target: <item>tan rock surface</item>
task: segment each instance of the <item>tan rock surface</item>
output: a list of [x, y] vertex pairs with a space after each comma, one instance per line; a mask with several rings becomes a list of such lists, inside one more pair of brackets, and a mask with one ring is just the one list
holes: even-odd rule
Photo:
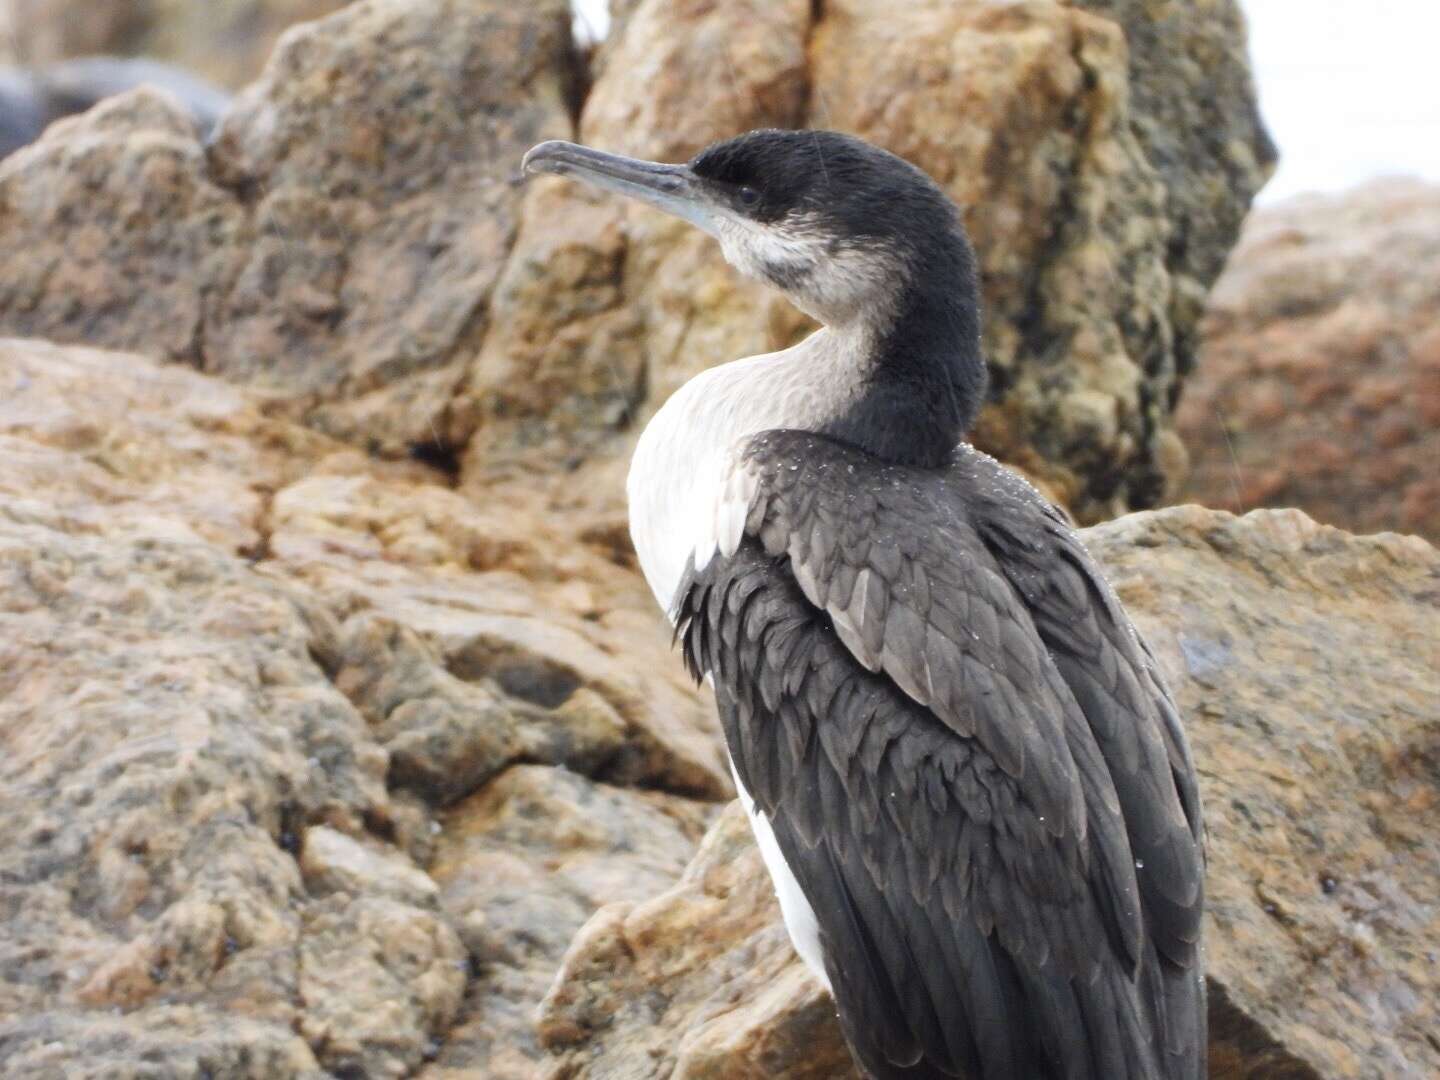
[[379, 1], [355, 6], [293, 31], [217, 132], [214, 161], [227, 183], [254, 198], [254, 237], [242, 271], [215, 306], [205, 350], [205, 368], [295, 398], [308, 394], [320, 400], [312, 422], [365, 445], [395, 448], [434, 439], [459, 371], [445, 365], [474, 341], [484, 325], [485, 305], [512, 240], [518, 201], [515, 164], [530, 144], [569, 133], [568, 6], [560, 0], [531, 4]]
[[[306, 896], [291, 849], [298, 825], [310, 820], [357, 832], [387, 815], [384, 752], [366, 736], [364, 719], [328, 680], [312, 654], [327, 647], [327, 619], [312, 599], [256, 577], [246, 562], [200, 541], [159, 538], [112, 539], [67, 531], [63, 513], [33, 502], [0, 508], [0, 786], [11, 830], [0, 850], [0, 905], [7, 913], [0, 934], [0, 1040], [6, 1073], [21, 1075], [33, 1064], [25, 1043], [46, 1030], [54, 1013], [121, 1010], [138, 1035], [165, 1018], [150, 1013], [184, 1003], [210, 1018], [195, 1040], [171, 1044], [171, 1068], [197, 1073], [228, 1052], [223, 1018], [231, 1013], [271, 1030], [257, 1038], [289, 1062], [285, 1071], [237, 1070], [238, 1076], [302, 1076], [315, 1060], [289, 1047], [293, 1025], [305, 1021]], [[76, 1033], [66, 1052], [82, 1063], [103, 1052], [105, 1024]], [[371, 980], [348, 985], [348, 1005], [360, 1012], [378, 1006], [390, 989]], [[427, 1009], [443, 1014], [458, 1000], [459, 988], [424, 987]], [[381, 949], [384, 926], [355, 928], [350, 947]], [[399, 1022], [391, 1036], [418, 1049], [428, 1032]], [[325, 1046], [311, 1045], [320, 1063], [333, 1060]], [[361, 1058], [383, 1070], [391, 1056]]]
[[345, 5], [349, 0], [127, 0], [92, 0], [80, 5], [64, 0], [0, 0], [0, 27], [10, 24], [15, 59], [31, 64], [70, 57], [103, 54], [156, 56], [169, 60], [236, 89], [257, 76], [280, 34], [294, 23], [324, 16]]
[[237, 554], [254, 554], [262, 546], [268, 495], [328, 456], [338, 468], [347, 458], [343, 448], [303, 428], [265, 418], [246, 392], [179, 367], [157, 365], [130, 354], [0, 338], [0, 440], [6, 467], [0, 471], [0, 495], [12, 510], [31, 505], [39, 513], [61, 515], [67, 532], [206, 541]]
[[244, 381], [315, 425], [364, 446], [402, 455], [411, 445], [438, 443], [454, 386], [484, 326], [486, 303], [513, 238], [519, 193], [514, 183], [517, 159], [533, 142], [570, 133], [568, 102], [573, 77], [564, 0], [517, 6], [497, 0], [373, 0], [295, 30], [223, 122], [208, 155], [176, 105], [144, 90], [104, 102], [94, 113], [58, 126], [0, 167], [0, 254], [11, 268], [0, 288], [0, 332], [142, 351]]
[[[856, 0], [749, 8], [674, 0], [644, 0], [632, 7], [602, 50], [579, 130], [585, 143], [670, 160], [683, 159], [713, 139], [756, 126], [808, 124], [856, 132], [921, 164], [966, 207], [983, 265], [996, 402], [982, 420], [981, 442], [1036, 476], [1088, 520], [1158, 499], [1182, 456], [1168, 417], [1202, 296], [1274, 154], [1255, 116], [1237, 8], [1229, 1], [1182, 13], [1139, 3], [1092, 4], [1102, 15], [1046, 1], [1005, 5], [893, 4]], [[513, 457], [571, 460], [593, 454], [604, 435], [650, 413], [684, 379], [712, 363], [783, 346], [805, 331], [806, 323], [770, 292], [738, 280], [704, 236], [647, 209], [619, 206], [549, 180], [528, 196], [516, 249], [497, 289], [492, 328], [460, 393], [452, 442], [468, 442], [466, 482], [489, 485]], [[1222, 70], [1228, 89], [1218, 96], [1199, 92]], [[1204, 135], [1172, 131], [1179, 122], [1203, 124]]]
[[308, 582], [343, 616], [338, 684], [359, 704], [391, 755], [391, 780], [442, 804], [460, 797], [517, 761], [561, 764], [620, 784], [641, 784], [713, 799], [732, 791], [712, 707], [687, 681], [647, 591], [635, 575], [573, 540], [538, 510], [477, 506], [451, 490], [365, 476], [322, 476], [305, 479], [277, 493], [273, 503], [270, 543], [274, 570]]
[[559, 1059], [550, 1075], [554, 1079], [589, 1076], [712, 1078], [746, 1077], [825, 1078], [859, 1077], [840, 1037], [830, 997], [795, 956], [746, 817], [737, 802], [730, 805], [709, 832], [694, 860], [672, 890], [636, 901], [613, 903], [601, 909], [577, 934], [541, 1010], [539, 1029], [542, 1042]]
[[0, 249], [8, 271], [0, 280], [0, 333], [126, 350], [141, 350], [160, 359], [202, 364], [202, 327], [209, 288], [235, 274], [246, 225], [241, 204], [211, 178], [193, 123], [176, 99], [146, 88], [105, 101], [92, 112], [53, 124], [42, 139], [0, 162]]
[[[477, 940], [511, 951], [533, 937], [520, 889], [545, 897], [576, 927], [598, 904], [662, 890], [686, 863], [713, 804], [655, 790], [635, 792], [520, 761], [547, 761], [616, 781], [715, 797], [729, 792], [711, 715], [669, 655], [669, 641], [638, 580], [603, 546], [586, 546], [503, 508], [479, 509], [441, 485], [445, 476], [417, 465], [372, 463], [314, 432], [264, 415], [250, 394], [213, 378], [132, 355], [22, 341], [0, 341], [0, 440], [8, 465], [0, 482], [0, 800], [11, 828], [0, 842], [0, 1069], [7, 1076], [216, 1077], [407, 1076], [457, 1038], [451, 1065], [487, 1069], [488, 1054], [535, 1044], [526, 1027], [570, 936], [559, 922], [536, 954], [486, 953], [497, 982], [470, 975]], [[487, 1034], [504, 1015], [506, 1036]]]
[[574, 933], [601, 904], [642, 899], [668, 887], [685, 868], [715, 806], [653, 792], [627, 790], [596, 783], [562, 769], [520, 765], [507, 771], [483, 792], [448, 810], [432, 871], [441, 888], [441, 905], [461, 930], [475, 969], [462, 1017], [423, 1076], [439, 1080], [482, 1074], [491, 1080], [529, 1080], [542, 1074], [548, 1058], [536, 1039], [534, 1014]]
[[[733, 275], [709, 240], [681, 223], [549, 180], [520, 193], [514, 167], [530, 143], [573, 133], [571, 112], [584, 81], [570, 46], [566, 4], [372, 0], [294, 30], [221, 126], [213, 152], [203, 153], [171, 107], [133, 96], [105, 106], [109, 120], [61, 127], [0, 172], [0, 254], [14, 270], [0, 290], [0, 331], [151, 352], [253, 385], [314, 426], [372, 450], [461, 462], [472, 488], [592, 462], [609, 484], [637, 426], [679, 383], [707, 365], [791, 343], [809, 327], [782, 299]], [[980, 441], [1027, 470], [1087, 520], [1158, 500], [1183, 457], [1168, 420], [1202, 296], [1273, 153], [1256, 119], [1233, 0], [1192, 9], [1133, 0], [1008, 5], [785, 0], [759, 8], [686, 0], [642, 0], [626, 7], [596, 59], [578, 130], [583, 141], [649, 156], [681, 160], [711, 141], [755, 126], [812, 124], [852, 130], [919, 162], [968, 207], [984, 270], [995, 387]]]
[[[1212, 1078], [1428, 1078], [1440, 1068], [1437, 1030], [1440, 844], [1429, 825], [1440, 803], [1436, 751], [1440, 725], [1440, 672], [1435, 663], [1440, 617], [1435, 591], [1440, 553], [1416, 538], [1356, 537], [1316, 524], [1295, 511], [1259, 512], [1240, 519], [1194, 506], [1131, 516], [1086, 532], [1088, 541], [1163, 664], [1187, 717], [1204, 790], [1209, 834], [1209, 965], [1212, 987]], [[541, 1016], [542, 1037], [559, 1056], [553, 1077], [792, 1077], [826, 1075], [842, 1048], [820, 991], [788, 949], [759, 856], [732, 805], [675, 888], [650, 900], [604, 907], [577, 936]]]
[[1231, 510], [1267, 505], [1295, 505], [1321, 520], [1358, 531], [1393, 529], [1440, 540], [1440, 288], [1440, 188], [1411, 181], [1379, 182], [1341, 196], [1302, 198], [1255, 213], [1212, 298], [1204, 327], [1205, 345], [1200, 367], [1187, 382], [1176, 420], [1193, 459], [1184, 497]]

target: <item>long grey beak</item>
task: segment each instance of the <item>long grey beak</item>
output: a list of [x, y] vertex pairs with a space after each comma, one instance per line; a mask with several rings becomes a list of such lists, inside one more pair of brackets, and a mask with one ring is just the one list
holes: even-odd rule
[[522, 173], [542, 172], [578, 178], [602, 189], [630, 197], [681, 218], [712, 234], [718, 207], [705, 194], [699, 181], [687, 166], [652, 162], [608, 153], [561, 140], [552, 140], [537, 145], [527, 152], [522, 162]]

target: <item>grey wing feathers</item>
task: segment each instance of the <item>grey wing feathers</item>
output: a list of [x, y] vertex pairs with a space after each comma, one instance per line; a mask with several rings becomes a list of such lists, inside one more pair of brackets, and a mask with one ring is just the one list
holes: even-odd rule
[[890, 468], [817, 435], [770, 431], [754, 438], [737, 466], [751, 471], [744, 539], [689, 578], [677, 600], [678, 630], [694, 672], [712, 674], [733, 760], [817, 914], [843, 1022], [856, 1054], [875, 1077], [1015, 1077], [1196, 1080], [1204, 1073], [1204, 998], [1198, 960], [1202, 882], [1198, 797], [1179, 719], [1149, 656], [1079, 542], [1033, 490], [985, 456], [963, 450], [948, 471]]

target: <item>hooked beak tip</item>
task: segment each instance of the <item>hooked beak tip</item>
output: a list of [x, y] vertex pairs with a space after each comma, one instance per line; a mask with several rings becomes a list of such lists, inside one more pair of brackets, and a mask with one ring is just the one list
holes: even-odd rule
[[561, 140], [550, 140], [536, 145], [526, 152], [521, 163], [521, 175], [526, 176], [537, 173], [557, 173], [565, 171], [561, 151], [571, 145]]

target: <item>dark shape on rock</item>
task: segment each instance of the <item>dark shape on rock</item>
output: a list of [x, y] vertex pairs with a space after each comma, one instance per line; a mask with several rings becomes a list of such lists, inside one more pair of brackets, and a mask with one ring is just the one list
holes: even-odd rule
[[144, 86], [156, 87], [176, 97], [192, 117], [202, 137], [207, 139], [230, 104], [230, 95], [197, 76], [173, 66], [152, 60], [97, 56], [68, 60], [38, 68], [0, 70], [0, 159], [38, 138], [49, 124], [58, 119], [86, 111], [104, 99]]
[[45, 126], [45, 112], [31, 77], [23, 72], [12, 70], [0, 70], [0, 159], [39, 137]]

